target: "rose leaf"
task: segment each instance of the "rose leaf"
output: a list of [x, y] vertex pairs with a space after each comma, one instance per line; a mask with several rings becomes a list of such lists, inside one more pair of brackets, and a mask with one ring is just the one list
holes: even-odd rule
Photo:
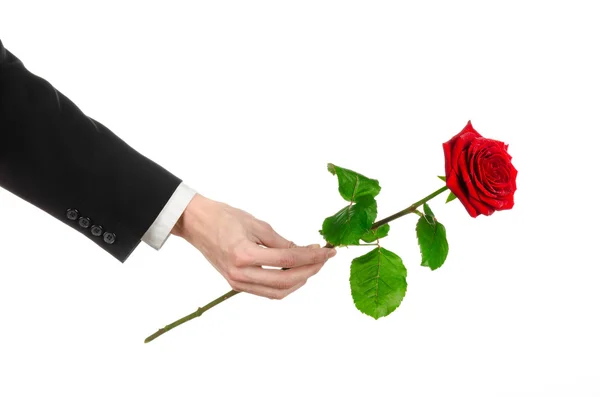
[[422, 258], [421, 266], [425, 266], [433, 270], [437, 269], [443, 265], [448, 255], [449, 248], [446, 236], [446, 229], [435, 217], [429, 206], [425, 202], [424, 207], [425, 215], [418, 220], [416, 228], [417, 236]]
[[361, 238], [361, 240], [365, 241], [366, 243], [370, 243], [376, 241], [376, 240], [387, 236], [389, 232], [390, 228], [390, 224], [384, 224], [376, 229], [372, 229], [366, 232]]
[[382, 247], [377, 247], [363, 256], [355, 258], [352, 262], [351, 267], [350, 283], [352, 296], [356, 307], [363, 313], [376, 319], [387, 316], [399, 306], [405, 295], [407, 288], [407, 271], [400, 257], [394, 253]]
[[341, 167], [336, 166], [332, 163], [328, 163], [327, 170], [338, 177], [339, 191], [342, 197], [347, 201], [356, 202], [359, 197], [368, 196], [374, 197], [378, 195], [381, 189], [378, 180], [368, 178], [363, 175]]
[[335, 246], [354, 245], [358, 245], [362, 236], [370, 230], [377, 215], [377, 205], [375, 199], [371, 196], [362, 196], [357, 199], [356, 203], [348, 205], [334, 215], [325, 219], [320, 232], [324, 237], [327, 242]]

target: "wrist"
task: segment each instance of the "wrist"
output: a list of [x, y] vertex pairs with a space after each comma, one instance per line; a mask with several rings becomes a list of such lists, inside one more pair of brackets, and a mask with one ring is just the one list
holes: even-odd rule
[[179, 218], [172, 229], [171, 234], [181, 237], [188, 241], [189, 241], [192, 234], [192, 228], [206, 218], [206, 208], [212, 200], [198, 193], [196, 193]]

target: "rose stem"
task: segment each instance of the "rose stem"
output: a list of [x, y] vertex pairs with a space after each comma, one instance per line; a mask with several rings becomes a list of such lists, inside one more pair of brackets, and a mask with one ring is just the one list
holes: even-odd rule
[[395, 214], [374, 223], [371, 229], [375, 229], [394, 220], [410, 213], [413, 213], [418, 207], [447, 190], [448, 188], [446, 185], [428, 196], [416, 202], [410, 206], [403, 210]]
[[[145, 339], [144, 343], [150, 342], [159, 336], [180, 325], [188, 321], [200, 316], [209, 309], [234, 296], [238, 294], [240, 291], [232, 290], [204, 306], [199, 308], [194, 312], [160, 329], [156, 332]], [[426, 197], [418, 201], [401, 211], [395, 214], [376, 222], [372, 225], [371, 230], [375, 229], [396, 219], [416, 211], [418, 207], [447, 190], [448, 186], [444, 186]], [[334, 248], [334, 246], [328, 243], [323, 248]], [[287, 267], [281, 270], [288, 270]]]

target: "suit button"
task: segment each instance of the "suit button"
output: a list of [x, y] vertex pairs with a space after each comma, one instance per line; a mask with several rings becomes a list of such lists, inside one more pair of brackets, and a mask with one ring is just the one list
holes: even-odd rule
[[103, 240], [108, 244], [112, 244], [114, 243], [116, 239], [116, 235], [114, 233], [106, 232], [105, 232], [103, 236]]
[[79, 211], [75, 209], [68, 209], [66, 213], [67, 218], [70, 220], [77, 220], [79, 217]]
[[91, 228], [91, 233], [92, 235], [97, 237], [102, 235], [103, 234], [103, 230], [101, 226], [97, 225], [93, 225]]
[[89, 228], [91, 224], [91, 220], [89, 218], [85, 217], [81, 217], [78, 222], [79, 226], [83, 228]]

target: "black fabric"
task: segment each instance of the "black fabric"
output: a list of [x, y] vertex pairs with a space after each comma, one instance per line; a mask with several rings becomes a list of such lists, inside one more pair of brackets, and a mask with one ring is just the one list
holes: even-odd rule
[[[29, 72], [18, 58], [5, 48], [0, 40], [0, 186], [41, 209], [89, 238], [123, 263], [135, 248], [174, 192], [181, 180], [133, 149], [101, 123], [87, 116], [70, 100], [44, 79]], [[68, 219], [66, 212], [70, 209], [78, 210], [70, 213], [80, 217], [75, 220]], [[103, 235], [97, 236], [99, 228], [92, 229], [93, 225], [101, 226]], [[82, 218], [90, 218], [91, 224]]]

